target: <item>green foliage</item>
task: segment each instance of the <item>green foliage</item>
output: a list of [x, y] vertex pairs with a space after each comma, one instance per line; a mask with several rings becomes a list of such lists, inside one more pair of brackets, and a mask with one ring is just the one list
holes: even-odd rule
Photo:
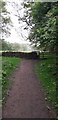
[[0, 57], [0, 107], [2, 104], [2, 78], [1, 80], [2, 76], [2, 57]]
[[[43, 48], [52, 52], [56, 50], [56, 24], [57, 12], [58, 14], [57, 10], [58, 10], [57, 6], [57, 2], [54, 3], [48, 2], [39, 3], [41, 2], [36, 2], [29, 6], [30, 8], [31, 6], [31, 11], [28, 15], [30, 16], [29, 19], [30, 23], [33, 23], [30, 25], [32, 25], [29, 37], [30, 41], [36, 45], [36, 47], [41, 48]], [[27, 7], [25, 4], [26, 8], [27, 8]], [[39, 45], [40, 42], [40, 47]], [[27, 12], [25, 13], [27, 14]], [[28, 11], [29, 13], [29, 10]]]
[[10, 51], [8, 52], [13, 51], [17, 51], [15, 52], [22, 51], [28, 51], [28, 46], [26, 44], [18, 43], [12, 43], [8, 42], [3, 39], [0, 39], [0, 51]]
[[0, 39], [0, 50], [3, 51], [12, 51], [12, 49], [11, 44], [5, 41], [4, 39]]
[[[11, 34], [10, 33], [10, 29], [9, 24], [11, 27], [11, 21], [9, 16], [9, 12], [7, 12], [7, 10], [5, 6], [6, 6], [6, 2], [2, 0], [0, 0], [0, 14], [1, 20], [0, 18], [2, 26], [1, 28], [1, 32], [2, 36], [7, 35]], [[3, 31], [3, 35], [2, 33]]]
[[4, 1], [2, 0], [0, 0], [0, 12], [3, 11], [1, 12], [6, 12], [5, 5], [6, 5]]
[[47, 98], [50, 102], [53, 107], [56, 108], [57, 103], [56, 96], [57, 98], [56, 93], [56, 70], [55, 66], [56, 60], [54, 55], [52, 54], [48, 55], [45, 55], [46, 59], [47, 57], [48, 59], [41, 61], [39, 65], [39, 63], [37, 63], [36, 68], [36, 72], [38, 76], [41, 80], [42, 84], [46, 91], [46, 96]]
[[2, 94], [3, 102], [5, 100], [5, 96], [7, 93], [7, 89], [9, 89], [9, 84], [10, 86], [11, 82], [9, 79], [10, 76], [15, 68], [16, 68], [17, 64], [21, 63], [20, 62], [20, 59], [19, 58], [11, 57], [13, 58], [9, 57], [2, 57]]

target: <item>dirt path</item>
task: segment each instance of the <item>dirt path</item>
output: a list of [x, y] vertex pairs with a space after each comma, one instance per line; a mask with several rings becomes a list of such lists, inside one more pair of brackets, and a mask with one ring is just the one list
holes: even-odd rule
[[46, 106], [47, 106], [46, 102], [45, 102], [43, 90], [40, 84], [40, 80], [38, 80], [34, 71], [34, 65], [36, 62], [36, 60], [23, 60], [21, 63], [20, 67], [19, 65], [18, 67], [14, 73], [12, 78], [14, 82], [13, 81], [13, 85], [9, 93], [9, 95], [7, 99], [7, 103], [6, 101], [4, 108], [3, 106], [3, 118], [54, 118], [54, 116], [55, 115], [51, 114], [50, 113]]

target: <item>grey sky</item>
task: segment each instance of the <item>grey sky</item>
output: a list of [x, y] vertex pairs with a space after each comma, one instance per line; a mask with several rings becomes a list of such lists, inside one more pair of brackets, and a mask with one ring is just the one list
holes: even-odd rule
[[[13, 27], [12, 27], [10, 32], [11, 32], [11, 35], [8, 38], [6, 38], [7, 41], [12, 42], [12, 43], [17, 42], [17, 43], [28, 43], [29, 44], [30, 42], [25, 39], [28, 37], [29, 30], [28, 31], [23, 29], [25, 25], [26, 26], [26, 23], [25, 22], [23, 22], [22, 21], [20, 22], [20, 21], [18, 21], [18, 14], [20, 17], [23, 17], [24, 14], [24, 9], [21, 4], [23, 2], [23, 0], [5, 0], [7, 3], [6, 7], [8, 12], [10, 12], [10, 17], [13, 24]], [[14, 5], [14, 2], [15, 2], [16, 6]], [[17, 7], [16, 6], [17, 6]]]

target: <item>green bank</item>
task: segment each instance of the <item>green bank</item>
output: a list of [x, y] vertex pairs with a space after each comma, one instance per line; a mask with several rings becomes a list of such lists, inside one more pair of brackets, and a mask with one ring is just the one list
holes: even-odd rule
[[12, 82], [9, 78], [10, 76], [18, 65], [19, 63], [20, 65], [21, 59], [20, 58], [12, 57], [2, 57], [2, 99], [4, 102], [6, 94], [8, 89], [9, 89], [9, 87], [12, 83]]
[[56, 108], [57, 107], [56, 94], [56, 59], [55, 55], [49, 54], [51, 55], [45, 55], [45, 56], [47, 59], [40, 60], [36, 65], [36, 73], [37, 75], [40, 79], [46, 93], [46, 98], [45, 99], [49, 101], [52, 107]]

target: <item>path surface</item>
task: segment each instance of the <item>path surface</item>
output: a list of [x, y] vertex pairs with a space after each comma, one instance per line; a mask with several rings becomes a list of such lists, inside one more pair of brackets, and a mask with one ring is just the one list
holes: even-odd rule
[[41, 85], [40, 82], [36, 76], [34, 69], [34, 65], [36, 62], [36, 60], [23, 60], [21, 63], [20, 67], [19, 65], [18, 67], [14, 73], [12, 77], [13, 83], [12, 87], [9, 93], [9, 95], [7, 99], [7, 103], [6, 101], [4, 108], [3, 106], [3, 118], [51, 118], [55, 117], [53, 115], [49, 113], [49, 111], [46, 106], [47, 106], [46, 102], [45, 102], [43, 90]]

